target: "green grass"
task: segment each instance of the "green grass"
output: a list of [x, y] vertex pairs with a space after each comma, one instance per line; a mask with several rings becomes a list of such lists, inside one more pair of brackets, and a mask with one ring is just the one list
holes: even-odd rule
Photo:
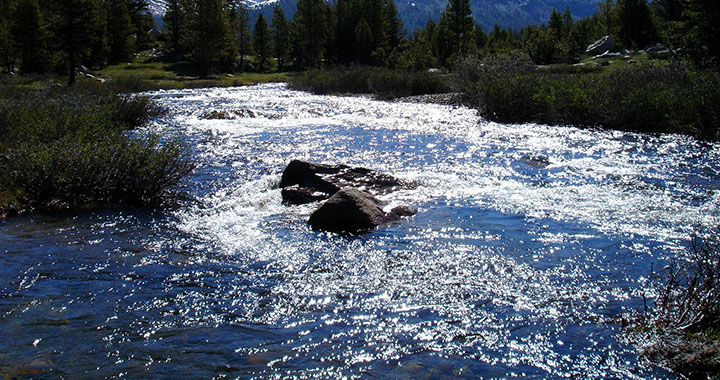
[[111, 82], [116, 82], [128, 87], [136, 87], [140, 90], [221, 87], [239, 86], [273, 82], [286, 82], [290, 80], [291, 73], [286, 72], [278, 73], [253, 73], [219, 74], [206, 78], [199, 78], [193, 66], [186, 62], [166, 62], [158, 61], [148, 58], [139, 58], [132, 62], [112, 65], [96, 72], [98, 76]]

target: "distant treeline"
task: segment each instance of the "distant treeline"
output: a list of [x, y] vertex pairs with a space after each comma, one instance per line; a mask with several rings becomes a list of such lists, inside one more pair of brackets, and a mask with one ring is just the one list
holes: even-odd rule
[[707, 66], [716, 66], [720, 47], [720, 2], [701, 0], [603, 0], [598, 5], [598, 12], [592, 17], [577, 19], [568, 11], [554, 10], [545, 24], [516, 30], [497, 27], [487, 33], [474, 22], [468, 0], [450, 0], [437, 22], [429, 21], [422, 29], [407, 33], [402, 26], [393, 0], [298, 0], [296, 12], [290, 20], [277, 5], [270, 21], [259, 15], [252, 29], [248, 11], [239, 0], [168, 0], [163, 30], [153, 33], [154, 25], [145, 0], [0, 0], [0, 63], [7, 72], [19, 68], [21, 73], [65, 72], [73, 82], [75, 68], [81, 64], [92, 68], [132, 60], [136, 53], [156, 47], [167, 59], [192, 61], [202, 77], [218, 72], [288, 70], [299, 70], [357, 63], [401, 69], [422, 70], [434, 67], [452, 68], [459, 57], [476, 54], [490, 54], [524, 51], [537, 64], [578, 62], [588, 45], [604, 35], [613, 35], [623, 49], [641, 49], [651, 42], [661, 42], [674, 49], [675, 53]]

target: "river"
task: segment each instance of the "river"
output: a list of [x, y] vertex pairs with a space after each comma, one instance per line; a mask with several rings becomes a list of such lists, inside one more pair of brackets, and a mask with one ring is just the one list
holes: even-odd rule
[[[677, 135], [651, 136], [631, 133], [526, 124], [506, 125], [484, 121], [470, 108], [431, 104], [377, 101], [364, 97], [330, 97], [287, 90], [282, 83], [237, 88], [161, 91], [150, 94], [171, 111], [143, 130], [184, 139], [197, 168], [181, 187], [195, 202], [170, 210], [110, 209], [17, 217], [0, 222], [0, 377], [44, 379], [185, 378], [189, 379], [362, 378], [395, 379], [486, 378], [674, 379], [673, 374], [639, 359], [637, 349], [623, 341], [619, 317], [652, 305], [652, 279], [670, 258], [686, 253], [696, 227], [716, 225], [720, 204], [720, 146]], [[419, 208], [419, 214], [356, 237], [312, 231], [305, 222], [316, 205], [283, 206], [277, 184], [283, 169], [292, 159], [367, 167], [416, 183], [417, 187], [392, 193], [383, 199]], [[210, 111], [242, 111], [236, 120], [205, 120], [202, 116]]]

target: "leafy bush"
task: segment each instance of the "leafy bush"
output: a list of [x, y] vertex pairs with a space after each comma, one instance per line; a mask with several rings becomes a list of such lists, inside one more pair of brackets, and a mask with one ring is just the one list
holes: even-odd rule
[[570, 124], [578, 126], [597, 126], [609, 128], [645, 132], [680, 133], [693, 135], [704, 139], [717, 140], [720, 117], [720, 108], [716, 107], [720, 99], [720, 75], [716, 72], [696, 72], [680, 67], [652, 65], [638, 65], [596, 73], [575, 74], [548, 72], [536, 69], [529, 61], [512, 57], [494, 57], [481, 60], [467, 60], [459, 65], [458, 74], [465, 93], [487, 118], [503, 122], [537, 122], [553, 124]]
[[446, 79], [440, 74], [424, 72], [403, 71], [377, 67], [355, 66], [350, 68], [340, 67], [330, 70], [310, 70], [294, 77], [290, 80], [290, 88], [307, 91], [318, 94], [345, 93], [367, 94], [371, 93], [379, 97], [388, 98], [426, 94], [444, 93], [450, 90]]
[[177, 182], [192, 169], [178, 141], [162, 143], [155, 137], [129, 137], [124, 131], [143, 125], [162, 112], [148, 97], [120, 94], [106, 87], [95, 84], [87, 84], [70, 88], [52, 88], [37, 90], [8, 89], [0, 99], [0, 134], [4, 137], [0, 144], [0, 213], [5, 209], [50, 209], [80, 207], [109, 204], [146, 204], [159, 202]]
[[641, 318], [637, 330], [650, 332], [650, 344], [644, 348], [644, 354], [652, 360], [660, 362], [691, 379], [709, 379], [720, 372], [720, 230], [702, 232], [700, 236], [695, 236], [689, 257], [671, 262], [665, 273], [664, 283], [655, 302], [656, 306], [653, 314], [648, 317]]

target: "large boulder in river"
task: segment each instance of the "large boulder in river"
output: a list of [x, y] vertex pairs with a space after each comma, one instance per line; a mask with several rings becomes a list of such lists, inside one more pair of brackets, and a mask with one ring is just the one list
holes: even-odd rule
[[587, 47], [586, 53], [591, 56], [595, 56], [607, 52], [612, 51], [615, 47], [615, 40], [610, 36], [608, 35], [603, 37]]
[[383, 174], [364, 168], [355, 168], [344, 165], [328, 165], [312, 163], [293, 159], [284, 171], [279, 185], [282, 189], [283, 202], [290, 204], [302, 204], [327, 199], [344, 187], [354, 187], [375, 195], [386, 194], [405, 185], [399, 180], [391, 176]]
[[312, 213], [308, 222], [313, 229], [334, 232], [359, 232], [369, 230], [383, 223], [399, 219], [403, 216], [410, 216], [417, 212], [414, 208], [403, 206], [395, 207], [389, 214], [383, 211], [383, 202], [366, 192], [351, 188], [346, 188], [337, 192]]

